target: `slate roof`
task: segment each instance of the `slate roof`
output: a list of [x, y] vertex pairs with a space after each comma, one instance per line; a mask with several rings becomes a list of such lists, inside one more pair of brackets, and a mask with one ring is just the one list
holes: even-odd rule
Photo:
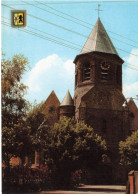
[[74, 106], [74, 102], [69, 91], [68, 91], [60, 105], [61, 106]]
[[86, 42], [80, 53], [81, 54], [88, 53], [94, 51], [102, 52], [105, 53], [114, 54], [118, 55], [118, 54], [109, 37], [99, 17], [98, 19]]

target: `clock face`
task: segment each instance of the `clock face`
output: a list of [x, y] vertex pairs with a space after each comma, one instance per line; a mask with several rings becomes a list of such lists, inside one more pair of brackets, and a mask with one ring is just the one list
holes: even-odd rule
[[101, 65], [101, 69], [105, 70], [109, 70], [110, 66], [109, 62], [105, 62], [101, 63], [100, 67]]

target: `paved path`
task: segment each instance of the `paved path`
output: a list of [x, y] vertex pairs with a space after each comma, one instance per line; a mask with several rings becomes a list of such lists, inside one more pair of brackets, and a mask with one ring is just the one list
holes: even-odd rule
[[77, 191], [65, 191], [61, 190], [49, 191], [41, 191], [40, 194], [125, 194], [126, 187], [124, 186], [119, 186], [109, 185], [111, 186], [106, 185], [100, 186], [102, 185], [95, 185], [97, 186], [89, 185], [85, 185], [80, 187], [79, 188], [78, 186]]
[[110, 192], [106, 191], [102, 192], [104, 191], [99, 192], [95, 191], [42, 191], [41, 194], [125, 194], [125, 192], [115, 192], [109, 191]]

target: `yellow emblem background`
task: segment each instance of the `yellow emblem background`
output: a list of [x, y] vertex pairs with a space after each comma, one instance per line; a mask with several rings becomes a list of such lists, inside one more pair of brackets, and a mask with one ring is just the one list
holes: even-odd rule
[[[17, 25], [15, 26], [20, 25], [24, 25], [24, 20], [23, 15], [25, 14], [21, 13], [14, 13], [14, 25]], [[20, 18], [19, 20], [19, 16], [22, 16], [22, 22], [19, 22]], [[16, 19], [17, 17], [17, 21]]]

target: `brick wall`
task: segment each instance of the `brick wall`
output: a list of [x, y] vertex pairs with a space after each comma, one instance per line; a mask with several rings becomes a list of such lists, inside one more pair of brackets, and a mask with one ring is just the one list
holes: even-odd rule
[[58, 122], [59, 116], [59, 108], [60, 102], [56, 95], [54, 91], [52, 91], [48, 98], [46, 100], [44, 104], [43, 103], [42, 112], [46, 115], [46, 119], [47, 118], [50, 125], [54, 125], [55, 122]]

